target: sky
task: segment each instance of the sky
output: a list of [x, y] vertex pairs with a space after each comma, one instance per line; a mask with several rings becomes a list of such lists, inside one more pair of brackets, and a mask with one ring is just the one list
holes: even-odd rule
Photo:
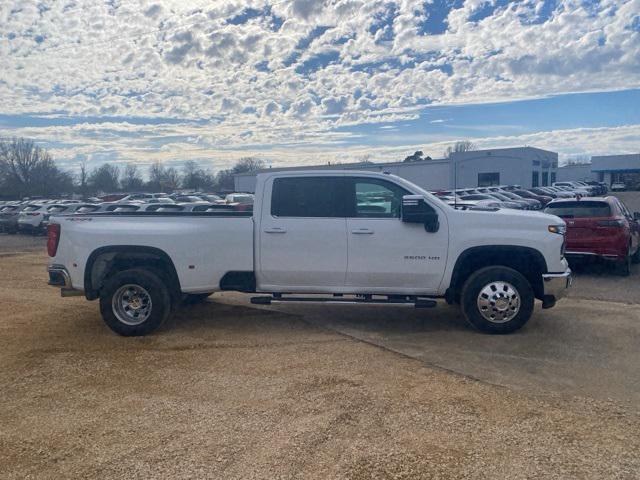
[[176, 167], [190, 159], [213, 171], [229, 167], [241, 157], [255, 156], [276, 167], [359, 161], [397, 161], [419, 149], [436, 159], [455, 140], [471, 140], [478, 148], [533, 146], [559, 152], [561, 162], [604, 154], [640, 152], [640, 0], [270, 0], [1, 0], [0, 13], [0, 137], [26, 136], [49, 149], [62, 167], [74, 170], [83, 159], [92, 167], [107, 162], [145, 166], [157, 160]]

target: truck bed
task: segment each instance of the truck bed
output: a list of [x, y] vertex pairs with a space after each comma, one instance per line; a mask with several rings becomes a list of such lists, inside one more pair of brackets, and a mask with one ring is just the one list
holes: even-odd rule
[[187, 293], [218, 291], [220, 279], [229, 271], [254, 271], [253, 234], [253, 220], [250, 212], [109, 212], [105, 213], [54, 216], [50, 221], [61, 224], [61, 235], [56, 256], [51, 263], [67, 266], [73, 287], [83, 291], [85, 266], [92, 255], [107, 248], [137, 249], [147, 247], [156, 248], [166, 253], [173, 262], [183, 291]]

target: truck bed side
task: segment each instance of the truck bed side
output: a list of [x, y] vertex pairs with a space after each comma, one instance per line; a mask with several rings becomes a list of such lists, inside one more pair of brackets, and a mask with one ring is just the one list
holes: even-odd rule
[[94, 214], [52, 217], [51, 221], [61, 224], [61, 234], [57, 253], [50, 263], [64, 265], [67, 269], [74, 289], [85, 290], [85, 269], [94, 267], [86, 263], [94, 261], [97, 253], [118, 251], [156, 249], [166, 254], [175, 268], [181, 289], [184, 293], [219, 291], [220, 279], [229, 271], [253, 271], [253, 219], [247, 215], [240, 216], [196, 215], [182, 213], [167, 215], [138, 215], [134, 213], [125, 215]]

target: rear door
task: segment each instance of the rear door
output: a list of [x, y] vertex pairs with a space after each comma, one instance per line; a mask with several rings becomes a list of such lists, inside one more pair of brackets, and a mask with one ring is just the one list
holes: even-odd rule
[[370, 177], [347, 177], [349, 208], [347, 222], [348, 264], [346, 284], [353, 292], [366, 293], [382, 292], [387, 293], [425, 294], [437, 292], [444, 273], [447, 258], [448, 242], [448, 229], [446, 217], [442, 212], [434, 208], [439, 214], [440, 227], [437, 233], [427, 233], [423, 225], [402, 222], [401, 217], [402, 196], [411, 193], [399, 185], [383, 179]]
[[318, 292], [337, 291], [344, 287], [347, 262], [347, 241], [344, 194], [344, 176], [285, 176], [267, 180], [265, 186], [259, 233], [259, 268], [257, 272], [258, 284], [261, 290], [284, 291], [314, 291]]

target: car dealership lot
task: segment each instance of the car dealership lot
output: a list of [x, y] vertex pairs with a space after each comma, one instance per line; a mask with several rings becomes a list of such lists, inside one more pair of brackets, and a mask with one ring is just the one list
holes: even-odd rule
[[[302, 312], [290, 304], [284, 311], [251, 308], [241, 295], [214, 296], [206, 304], [182, 309], [170, 325], [150, 337], [125, 339], [112, 334], [101, 321], [96, 304], [80, 299], [60, 299], [58, 290], [45, 286], [44, 253], [0, 256], [1, 358], [0, 460], [6, 478], [44, 477], [175, 478], [370, 478], [376, 474], [382, 478], [480, 478], [531, 477], [632, 478], [640, 468], [637, 354], [640, 321], [636, 306], [568, 298], [513, 336], [486, 336], [467, 329], [455, 309], [441, 305], [434, 310], [306, 306]], [[351, 329], [345, 337], [332, 329], [345, 324]], [[394, 345], [411, 340], [411, 350], [403, 351]]]

